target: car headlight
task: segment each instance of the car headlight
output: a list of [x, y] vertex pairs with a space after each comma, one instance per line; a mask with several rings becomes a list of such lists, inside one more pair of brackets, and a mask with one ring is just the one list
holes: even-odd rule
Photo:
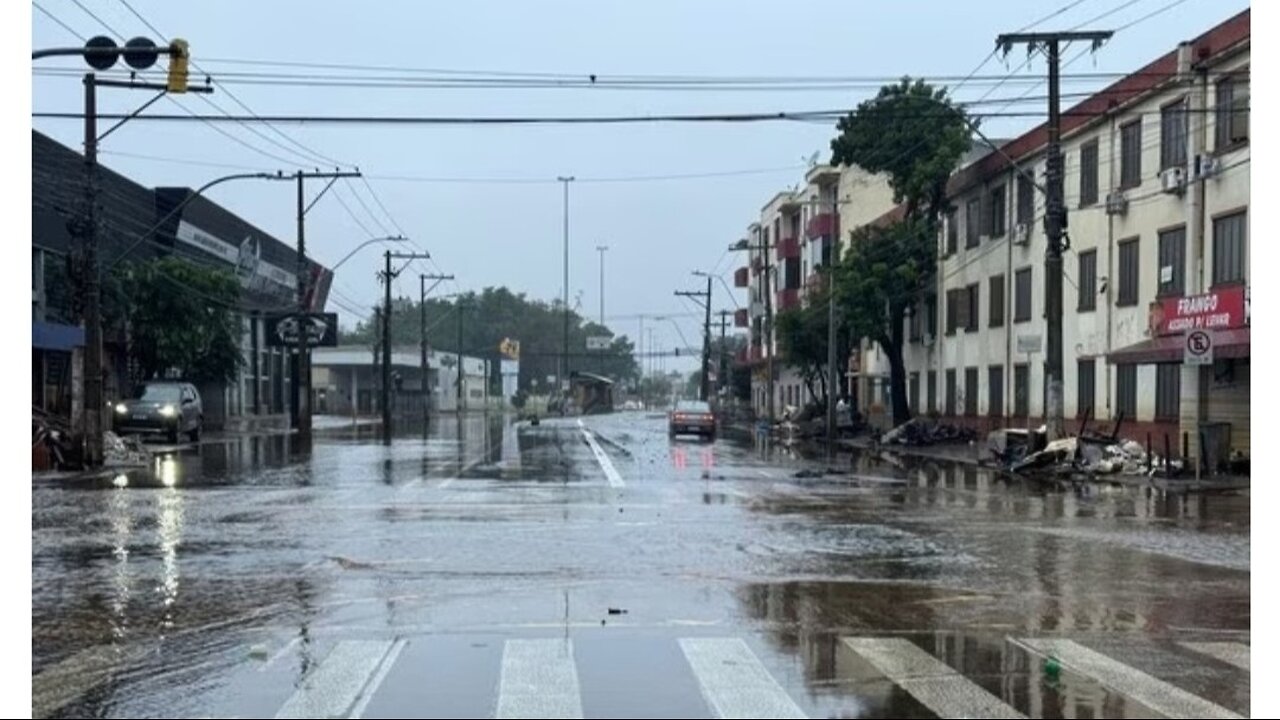
[[159, 412], [162, 416], [167, 417], [171, 417], [176, 414], [176, 410], [175, 406], [169, 404], [161, 407]]
[[119, 414], [123, 414], [127, 413], [128, 409], [126, 405], [122, 403], [115, 404], [115, 412]]

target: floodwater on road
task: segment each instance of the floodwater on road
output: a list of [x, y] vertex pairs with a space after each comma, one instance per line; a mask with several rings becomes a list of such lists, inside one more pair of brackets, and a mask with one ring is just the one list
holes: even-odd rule
[[969, 466], [886, 457], [813, 458], [751, 438], [668, 439], [662, 417], [621, 413], [582, 419], [548, 419], [536, 426], [497, 416], [440, 417], [426, 434], [410, 426], [384, 447], [373, 428], [330, 429], [303, 448], [289, 435], [228, 438], [159, 454], [151, 467], [91, 478], [37, 482], [33, 488], [33, 713], [46, 717], [1235, 717], [1249, 712], [1249, 494], [1175, 494], [1148, 487], [1045, 487]]

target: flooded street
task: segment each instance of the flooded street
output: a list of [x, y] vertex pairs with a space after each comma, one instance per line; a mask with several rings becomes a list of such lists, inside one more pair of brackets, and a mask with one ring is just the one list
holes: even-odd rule
[[38, 481], [33, 488], [33, 710], [37, 717], [1232, 717], [1249, 713], [1249, 494], [1172, 494], [1149, 487], [1043, 487], [968, 466], [904, 459], [806, 458], [728, 434], [714, 443], [667, 438], [665, 417], [624, 414], [515, 424], [500, 417], [440, 418], [427, 436], [411, 428], [385, 448], [372, 428], [327, 430], [304, 452], [287, 435], [217, 439], [158, 458], [152, 468], [87, 480]]

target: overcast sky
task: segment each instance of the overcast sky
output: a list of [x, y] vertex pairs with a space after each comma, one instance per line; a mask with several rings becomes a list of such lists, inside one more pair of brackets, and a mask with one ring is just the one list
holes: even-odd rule
[[[450, 88], [383, 89], [231, 84], [237, 73], [339, 74], [342, 70], [233, 64], [225, 60], [267, 60], [493, 72], [702, 76], [967, 76], [991, 51], [994, 38], [1069, 6], [1036, 30], [1068, 29], [1114, 10], [1088, 28], [1126, 28], [1093, 58], [1082, 58], [1065, 73], [1129, 72], [1248, 6], [1247, 2], [1211, 0], [1010, 0], [962, 3], [926, 1], [757, 3], [738, 0], [615, 2], [321, 2], [298, 0], [187, 2], [128, 0], [135, 10], [167, 36], [188, 39], [195, 61], [258, 114], [558, 115], [767, 112], [851, 108], [875, 89], [711, 91], [681, 90]], [[725, 252], [775, 192], [802, 180], [805, 158], [827, 159], [831, 125], [780, 121], [775, 123], [512, 126], [277, 125], [278, 131], [326, 157], [359, 165], [396, 224], [433, 255], [436, 268], [458, 276], [443, 292], [503, 285], [549, 300], [562, 289], [562, 190], [556, 176], [576, 175], [570, 198], [570, 293], [593, 318], [599, 311], [598, 245], [606, 243], [606, 313], [614, 330], [635, 336], [639, 313], [678, 315], [685, 337], [696, 342], [698, 331], [692, 305], [671, 293], [697, 287], [694, 268], [730, 274], [743, 260]], [[145, 185], [198, 185], [235, 169], [199, 163], [285, 171], [319, 164], [267, 127], [258, 130], [284, 149], [235, 124], [219, 124], [221, 130], [279, 159], [253, 151], [202, 123], [130, 122], [103, 142], [101, 162]], [[307, 221], [308, 252], [330, 266], [380, 227], [358, 202], [362, 200], [390, 232], [396, 229], [359, 181], [318, 202]], [[239, 181], [212, 190], [211, 197], [286, 242], [295, 241], [293, 185]], [[994, 58], [957, 95], [962, 99], [1042, 96], [1043, 61], [1019, 70], [1026, 51], [1014, 50], [1007, 60]], [[378, 252], [371, 247], [341, 267], [335, 284], [339, 302], [366, 313], [378, 297]], [[80, 111], [83, 95], [78, 77], [32, 76], [34, 110]], [[154, 34], [118, 0], [79, 1], [124, 38]], [[71, 0], [37, 0], [40, 5], [82, 36], [113, 34]], [[33, 47], [79, 45], [78, 38], [32, 7]], [[79, 150], [83, 134], [78, 121], [33, 120], [34, 127]], [[147, 98], [142, 92], [103, 90], [100, 111], [130, 111]], [[988, 135], [1008, 137], [1034, 126], [1036, 118], [1000, 118], [985, 122]], [[667, 348], [681, 343], [671, 323], [649, 323]], [[758, 172], [675, 180], [598, 181], [738, 171]], [[399, 278], [396, 294], [417, 296], [416, 267]], [[496, 183], [406, 181], [407, 177], [545, 181]], [[210, 98], [229, 112], [244, 111], [221, 89]], [[83, 68], [78, 59], [42, 60], [40, 68]], [[197, 113], [218, 112], [197, 97], [176, 101]], [[734, 307], [717, 282], [715, 308]], [[1099, 87], [1076, 78], [1064, 93]], [[1016, 70], [1015, 78], [992, 91], [993, 79]], [[366, 228], [350, 218], [337, 199], [342, 198]], [[155, 112], [182, 112], [163, 100]], [[1042, 102], [1010, 109], [1042, 111]]]

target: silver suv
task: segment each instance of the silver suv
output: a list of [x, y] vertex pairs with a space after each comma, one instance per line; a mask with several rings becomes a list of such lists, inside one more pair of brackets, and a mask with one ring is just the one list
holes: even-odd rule
[[122, 400], [114, 408], [114, 429], [119, 434], [165, 434], [170, 442], [177, 443], [179, 434], [186, 434], [193, 443], [199, 440], [203, 424], [202, 402], [198, 390], [190, 383], [174, 381], [150, 381], [139, 386], [131, 399]]

